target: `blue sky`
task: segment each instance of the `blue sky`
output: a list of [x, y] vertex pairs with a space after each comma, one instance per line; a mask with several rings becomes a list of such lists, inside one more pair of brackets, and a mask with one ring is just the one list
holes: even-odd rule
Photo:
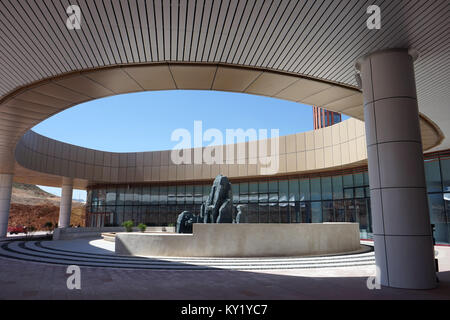
[[[306, 105], [273, 98], [245, 94], [213, 91], [192, 91], [179, 90], [175, 91], [165, 91], [145, 92], [119, 95], [100, 99], [81, 104], [60, 113], [50, 118], [33, 128], [38, 133], [64, 142], [89, 148], [114, 152], [136, 152], [172, 149], [178, 142], [171, 141], [171, 133], [178, 128], [184, 128], [193, 133], [194, 121], [199, 120], [203, 121], [203, 131], [212, 128], [218, 129], [225, 135], [225, 129], [245, 129], [280, 129], [280, 135], [286, 135], [313, 129], [312, 108]], [[53, 193], [60, 194], [59, 188], [43, 188]], [[84, 198], [84, 193], [74, 192], [74, 198]]]

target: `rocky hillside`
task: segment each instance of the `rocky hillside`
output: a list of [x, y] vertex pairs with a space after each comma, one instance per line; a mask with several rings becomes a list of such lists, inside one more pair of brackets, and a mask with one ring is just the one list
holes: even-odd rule
[[[45, 223], [50, 222], [54, 225], [58, 222], [60, 197], [56, 196], [45, 191], [34, 185], [14, 183], [13, 187], [9, 220], [9, 225], [14, 226], [19, 225], [32, 226], [39, 230], [44, 230], [43, 226]], [[85, 206], [83, 203], [74, 201], [72, 205], [72, 209], [71, 224], [75, 226], [77, 225], [84, 226]]]

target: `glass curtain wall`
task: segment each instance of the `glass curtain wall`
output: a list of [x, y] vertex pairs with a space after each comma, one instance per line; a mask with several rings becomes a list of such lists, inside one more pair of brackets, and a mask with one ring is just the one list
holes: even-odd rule
[[[269, 180], [254, 181], [243, 181], [232, 183], [233, 201], [235, 205], [243, 205], [247, 211], [249, 223], [310, 223], [333, 222], [359, 222], [361, 238], [372, 238], [372, 226], [370, 202], [369, 182], [367, 172], [359, 172], [339, 175], [318, 177], [307, 177], [273, 178]], [[212, 182], [207, 184], [183, 185], [170, 186], [164, 185], [108, 186], [95, 187], [88, 190], [88, 213], [111, 214], [104, 224], [118, 226], [128, 219], [137, 223], [144, 223], [150, 226], [160, 226], [175, 225], [178, 214], [185, 210], [199, 213], [201, 204], [208, 198]], [[450, 152], [426, 157], [425, 168], [431, 223], [435, 225], [435, 243], [450, 244]]]

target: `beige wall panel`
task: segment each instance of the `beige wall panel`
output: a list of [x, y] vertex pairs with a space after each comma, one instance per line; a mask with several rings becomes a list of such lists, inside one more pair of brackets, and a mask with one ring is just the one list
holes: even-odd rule
[[325, 167], [324, 156], [324, 150], [322, 149], [317, 149], [316, 148], [315, 153], [316, 169], [321, 169]]
[[185, 170], [185, 179], [189, 180], [193, 180], [195, 179], [194, 172], [194, 165], [192, 164], [187, 164]]
[[237, 165], [238, 167], [238, 174], [240, 177], [244, 177], [247, 176], [247, 164], [241, 164]]
[[294, 134], [286, 136], [286, 153], [295, 153], [296, 151], [296, 136], [297, 135]]
[[340, 137], [341, 143], [345, 142], [349, 140], [348, 133], [348, 131], [347, 122], [341, 122], [339, 125], [340, 133]]
[[110, 181], [111, 177], [111, 168], [109, 167], [103, 167], [102, 180], [105, 181]]
[[214, 80], [213, 89], [216, 90], [227, 91], [242, 92], [263, 72], [254, 70], [238, 68], [227, 67], [219, 66]]
[[111, 167], [119, 167], [119, 154], [115, 153], [111, 154]]
[[122, 69], [131, 77], [145, 90], [167, 90], [176, 89], [175, 83], [173, 79], [168, 65], [156, 65], [152, 66], [143, 66], [129, 67]]
[[202, 179], [210, 179], [211, 177], [211, 166], [209, 165], [204, 164], [202, 165], [201, 166], [202, 173], [201, 175]]
[[143, 181], [144, 179], [144, 167], [142, 166], [138, 166], [140, 167], [136, 167], [136, 174], [135, 181]]
[[309, 132], [305, 132], [305, 142], [306, 150], [313, 150], [315, 148], [314, 141], [314, 131], [307, 131]]
[[314, 135], [314, 148], [323, 148], [324, 144], [324, 141], [323, 130], [315, 130], [313, 131]]
[[222, 175], [227, 176], [229, 175], [229, 173], [228, 169], [229, 165], [225, 164], [221, 164], [220, 167], [220, 171]]
[[144, 152], [143, 155], [144, 166], [152, 166], [154, 162], [153, 161], [153, 153], [151, 152]]
[[286, 156], [286, 171], [289, 172], [293, 172], [297, 171], [297, 154], [295, 153], [288, 153]]
[[231, 177], [238, 177], [239, 175], [239, 165], [235, 164], [231, 164], [233, 165], [228, 165], [228, 170], [230, 178]]
[[347, 142], [345, 142], [341, 144], [341, 153], [342, 165], [348, 164], [350, 162], [349, 149], [349, 143]]
[[125, 72], [120, 68], [116, 68], [114, 69], [110, 69], [88, 73], [83, 75], [98, 83], [104, 87], [112, 91], [117, 94], [125, 93], [142, 91], [143, 89]]
[[50, 82], [50, 83], [45, 84], [35, 88], [31, 90], [39, 93], [49, 96], [65, 101], [73, 103], [81, 103], [90, 100], [91, 98], [81, 93], [76, 92], [55, 83]]
[[264, 72], [254, 81], [250, 85], [244, 92], [255, 94], [268, 96], [272, 96], [285, 89], [290, 85], [299, 80], [297, 77], [282, 75], [275, 73], [268, 72]]
[[296, 136], [296, 151], [298, 152], [307, 150], [306, 149], [305, 134], [303, 131], [302, 133], [298, 133], [294, 136]]
[[214, 164], [209, 167], [211, 167], [211, 171], [210, 178], [214, 178], [218, 175], [220, 174], [220, 165], [218, 164]]
[[309, 150], [311, 151], [306, 151], [306, 169], [308, 170], [312, 170], [316, 169], [315, 151], [313, 150]]
[[254, 176], [258, 175], [258, 168], [257, 164], [249, 164], [247, 167], [247, 174], [250, 176]]
[[325, 128], [321, 131], [323, 131], [323, 135], [324, 147], [328, 147], [332, 146], [333, 143], [332, 138], [332, 127], [330, 126]]
[[[122, 183], [122, 181], [126, 182], [127, 180], [127, 168], [125, 167], [119, 167], [119, 181], [121, 181]], [[97, 166], [96, 167], [97, 169]]]
[[[152, 170], [153, 168], [148, 166], [144, 166], [144, 181], [149, 181], [153, 180], [152, 177]], [[158, 179], [159, 177], [159, 170], [157, 170], [158, 174]]]
[[169, 151], [165, 150], [167, 151], [163, 151], [159, 152], [161, 153], [161, 165], [164, 166], [169, 166], [170, 162], [171, 164], [170, 157], [170, 151]]
[[[185, 165], [177, 165], [176, 168], [176, 180], [181, 181], [179, 180], [184, 180], [185, 178]], [[170, 168], [169, 169], [170, 171]]]
[[119, 181], [118, 174], [119, 170], [116, 166], [115, 168], [111, 168], [111, 181], [113, 182], [117, 182]]
[[144, 160], [143, 159], [144, 157], [144, 153], [140, 152], [138, 153], [136, 153], [136, 166], [141, 166], [141, 168], [144, 164]]
[[348, 135], [348, 139], [351, 140], [355, 139], [356, 137], [356, 122], [354, 121], [352, 121], [353, 119], [350, 121], [347, 122]]
[[357, 138], [356, 142], [357, 148], [357, 159], [360, 160], [367, 159], [367, 151], [366, 140], [365, 136], [364, 136]]
[[175, 181], [177, 176], [177, 166], [173, 165], [170, 165], [168, 168], [168, 179], [172, 181]]
[[355, 122], [355, 126], [356, 136], [358, 137], [365, 136], [365, 126], [364, 122], [356, 119], [351, 119]]
[[333, 166], [341, 166], [342, 164], [341, 147], [341, 145], [339, 144], [337, 145], [333, 145], [332, 149], [333, 155]]
[[306, 162], [306, 152], [304, 151], [300, 151], [302, 152], [297, 152], [297, 170], [302, 171], [306, 170], [307, 169]]
[[333, 148], [330, 146], [324, 148], [324, 166], [325, 168], [329, 167], [333, 167]]
[[338, 112], [349, 108], [360, 107], [362, 108], [363, 104], [363, 100], [362, 93], [354, 91], [354, 94], [334, 101], [330, 103], [321, 106], [324, 108], [328, 110], [332, 110]]
[[191, 89], [204, 90], [211, 89], [213, 81], [216, 71], [217, 67], [213, 66], [203, 66], [175, 65], [171, 65], [169, 66], [178, 89]]
[[202, 176], [202, 165], [200, 164], [194, 164], [194, 176], [196, 179], [200, 179]]
[[163, 166], [159, 167], [159, 172], [160, 174], [159, 181], [168, 181], [169, 179], [169, 166]]
[[341, 143], [340, 134], [340, 123], [335, 125], [334, 125], [330, 127], [332, 132], [332, 145], [337, 145]]
[[72, 77], [59, 80], [55, 81], [57, 84], [62, 86], [70, 90], [72, 90], [78, 93], [86, 95], [92, 98], [100, 98], [113, 95], [113, 92], [87, 77], [78, 75]]
[[302, 100], [302, 102], [313, 105], [322, 106], [343, 98], [351, 96], [355, 94], [354, 90], [347, 89], [337, 86], [333, 86], [329, 88], [319, 92]]
[[359, 160], [357, 156], [357, 152], [356, 139], [349, 141], [348, 145], [349, 147], [349, 156], [350, 162], [355, 162]]
[[20, 100], [26, 101], [39, 104], [53, 107], [60, 110], [64, 109], [73, 104], [73, 102], [63, 100], [48, 96], [35, 91], [29, 90], [20, 94]]
[[133, 181], [135, 179], [136, 173], [136, 168], [134, 167], [128, 167], [126, 171], [127, 172], [126, 175], [127, 175], [126, 177], [126, 181], [129, 182]]
[[151, 181], [157, 181], [164, 180], [168, 180], [168, 167], [150, 167], [151, 169], [151, 175], [150, 177]]
[[300, 101], [308, 97], [326, 89], [331, 87], [331, 85], [326, 83], [312, 80], [300, 79], [278, 93], [274, 96], [277, 97], [293, 101]]

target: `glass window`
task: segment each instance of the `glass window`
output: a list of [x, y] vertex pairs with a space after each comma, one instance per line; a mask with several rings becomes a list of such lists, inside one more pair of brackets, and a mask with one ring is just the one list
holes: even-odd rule
[[321, 200], [321, 189], [320, 178], [315, 178], [310, 180], [311, 190], [311, 200]]
[[332, 198], [332, 186], [331, 177], [322, 177], [321, 180], [322, 198], [322, 200], [331, 200]]
[[176, 186], [169, 186], [168, 189], [168, 203], [171, 204], [175, 204], [176, 202]]
[[249, 193], [253, 194], [257, 194], [258, 192], [258, 183], [250, 183], [249, 186]]
[[188, 185], [187, 187], [186, 185], [185, 197], [186, 195], [185, 202], [187, 204], [192, 204], [193, 202], [193, 195], [194, 187], [192, 185]]
[[167, 204], [168, 198], [168, 188], [165, 186], [161, 186], [159, 189], [159, 203], [164, 205]]
[[311, 222], [314, 223], [322, 223], [322, 203], [320, 202], [311, 202]]
[[213, 186], [207, 185], [203, 185], [203, 199], [202, 203], [203, 202], [207, 201], [207, 199], [211, 191], [211, 187]]
[[289, 211], [289, 203], [285, 202], [280, 202], [279, 205], [280, 223], [288, 223], [290, 222]]
[[439, 161], [435, 160], [428, 160], [426, 161], [425, 162], [425, 174], [426, 178], [427, 190], [429, 192], [442, 192], [441, 178]]
[[331, 201], [324, 201], [322, 202], [323, 218], [323, 222], [335, 222], [334, 213], [333, 202]]
[[268, 202], [269, 200], [268, 194], [266, 193], [262, 194], [259, 194], [259, 202]]
[[272, 223], [280, 223], [280, 217], [279, 208], [277, 203], [269, 203], [269, 211], [270, 215], [269, 222]]
[[444, 192], [450, 192], [450, 159], [441, 159], [441, 163], [442, 179], [442, 183], [444, 188]]
[[288, 201], [288, 191], [289, 193], [288, 184], [288, 180], [283, 180], [279, 181], [279, 200], [280, 202], [284, 202]]
[[332, 179], [333, 197], [333, 199], [343, 199], [343, 189], [342, 176], [334, 176]]
[[116, 203], [116, 190], [114, 189], [109, 188], [106, 195], [106, 204], [109, 205], [115, 205]]
[[299, 205], [300, 209], [300, 213], [302, 221], [300, 222], [305, 223], [311, 223], [311, 203], [309, 202], [300, 202]]
[[434, 239], [435, 237], [436, 242], [443, 243], [447, 243], [450, 241], [448, 231], [449, 233], [448, 227], [448, 223], [444, 206], [444, 199], [442, 194], [428, 194], [429, 205], [430, 215], [431, 224], [435, 225]]
[[258, 204], [256, 203], [252, 204], [250, 204], [243, 209], [246, 210], [247, 210], [247, 219], [248, 223], [258, 223], [259, 220], [258, 215]]
[[344, 203], [342, 200], [338, 200], [333, 202], [334, 212], [335, 222], [345, 222], [345, 212]]
[[343, 178], [343, 182], [344, 188], [351, 187], [353, 187], [353, 175], [344, 175]]
[[297, 179], [292, 179], [294, 180], [289, 180], [289, 201], [297, 201], [300, 199], [299, 196], [299, 180]]
[[354, 174], [354, 186], [364, 186], [364, 178], [362, 173], [358, 173], [360, 174]]
[[363, 174], [364, 180], [364, 184], [365, 186], [369, 186], [370, 183], [369, 182], [368, 172], [364, 172]]
[[133, 189], [131, 188], [127, 188], [125, 191], [125, 205], [127, 205], [128, 206], [133, 204]]
[[269, 223], [269, 208], [268, 203], [260, 203], [258, 207], [259, 207], [259, 223]]
[[310, 183], [309, 179], [301, 179], [300, 182], [300, 201], [309, 201], [310, 199]]
[[266, 182], [259, 182], [259, 193], [268, 193], [268, 183]]
[[365, 195], [364, 188], [360, 187], [362, 188], [355, 188], [355, 198], [364, 198]]
[[249, 184], [247, 183], [241, 183], [240, 186], [240, 194], [248, 194], [249, 188]]
[[270, 194], [271, 193], [279, 192], [278, 191], [278, 182], [276, 181], [270, 181], [268, 184]]

